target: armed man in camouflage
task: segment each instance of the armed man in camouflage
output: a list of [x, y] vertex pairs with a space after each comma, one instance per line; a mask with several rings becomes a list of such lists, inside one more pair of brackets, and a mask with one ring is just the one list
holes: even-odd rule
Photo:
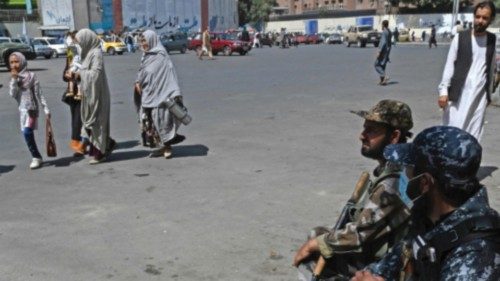
[[344, 280], [351, 277], [358, 270], [379, 259], [391, 248], [394, 243], [404, 237], [410, 213], [400, 197], [398, 189], [399, 176], [402, 169], [397, 165], [388, 165], [383, 155], [384, 148], [390, 144], [405, 143], [411, 135], [410, 131], [413, 126], [411, 111], [408, 105], [402, 102], [391, 100], [382, 100], [368, 111], [350, 111], [365, 119], [364, 128], [360, 136], [362, 144], [361, 155], [378, 161], [378, 165], [373, 172], [373, 176], [363, 190], [359, 200], [355, 207], [348, 211], [348, 220], [340, 226], [333, 229], [321, 228], [315, 228], [307, 241], [297, 252], [293, 264], [299, 268], [301, 278], [309, 279], [314, 266], [319, 255], [326, 260], [326, 266], [319, 276], [312, 276], [317, 280]]
[[377, 263], [369, 266], [367, 271], [357, 273], [353, 280], [357, 281], [368, 280], [413, 280], [432, 281], [436, 280], [485, 281], [500, 281], [500, 215], [489, 206], [486, 188], [479, 183], [476, 175], [480, 166], [482, 149], [478, 142], [471, 134], [454, 127], [438, 126], [426, 129], [417, 136], [412, 144], [391, 145], [386, 148], [384, 154], [388, 161], [406, 165], [404, 176], [407, 180], [406, 188], [407, 204], [413, 205], [411, 212], [410, 233], [401, 243], [394, 247], [392, 252]]

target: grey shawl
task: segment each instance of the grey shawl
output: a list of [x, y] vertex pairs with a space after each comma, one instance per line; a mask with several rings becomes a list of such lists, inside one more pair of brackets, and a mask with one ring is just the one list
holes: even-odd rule
[[181, 95], [177, 80], [177, 75], [173, 64], [169, 56], [163, 46], [159, 42], [158, 37], [154, 31], [148, 30], [143, 33], [143, 35], [149, 44], [149, 50], [145, 51], [142, 60], [137, 80], [140, 84], [142, 89], [142, 99], [141, 97], [142, 106], [146, 108], [152, 108], [160, 106], [168, 98], [173, 98]]
[[169, 98], [181, 97], [180, 87], [178, 86], [177, 77], [174, 66], [169, 56], [163, 46], [159, 42], [158, 37], [154, 31], [148, 30], [142, 33], [149, 46], [148, 50], [144, 52], [144, 55], [141, 61], [141, 66], [138, 74], [137, 81], [141, 86], [142, 91], [141, 98], [141, 103], [142, 107], [152, 109], [151, 113], [154, 125], [163, 143], [168, 141], [175, 137], [176, 132], [180, 125], [180, 121], [175, 118], [169, 111], [166, 106], [165, 101]]
[[[80, 71], [81, 81], [81, 88], [83, 95], [81, 106], [81, 114], [83, 126], [82, 129], [82, 136], [88, 137], [93, 145], [103, 153], [105, 153], [108, 147], [110, 120], [110, 92], [107, 81], [99, 39], [94, 32], [88, 29], [82, 29], [76, 35], [77, 40], [81, 47], [82, 67]], [[90, 134], [86, 131], [90, 131]]]

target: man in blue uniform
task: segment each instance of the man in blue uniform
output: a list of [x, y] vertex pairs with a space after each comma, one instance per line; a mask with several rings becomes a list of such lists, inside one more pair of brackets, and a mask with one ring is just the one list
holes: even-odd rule
[[402, 164], [406, 166], [403, 179], [400, 183], [400, 192], [407, 195], [406, 202], [412, 209], [410, 232], [407, 237], [379, 262], [368, 266], [366, 271], [356, 273], [352, 281], [375, 280], [414, 280], [431, 281], [435, 280], [488, 281], [500, 281], [500, 217], [496, 211], [489, 206], [486, 188], [479, 183], [476, 175], [481, 163], [482, 148], [472, 135], [455, 127], [438, 126], [426, 129], [417, 136], [412, 144], [397, 144], [386, 147], [384, 155], [388, 161]]

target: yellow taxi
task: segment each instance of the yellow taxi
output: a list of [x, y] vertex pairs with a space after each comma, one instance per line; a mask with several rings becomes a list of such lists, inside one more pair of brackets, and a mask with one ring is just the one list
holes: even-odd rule
[[123, 41], [119, 38], [114, 39], [108, 36], [104, 36], [106, 37], [100, 37], [101, 43], [101, 47], [102, 51], [109, 54], [110, 55], [114, 55], [116, 54], [121, 55], [127, 50], [126, 45]]

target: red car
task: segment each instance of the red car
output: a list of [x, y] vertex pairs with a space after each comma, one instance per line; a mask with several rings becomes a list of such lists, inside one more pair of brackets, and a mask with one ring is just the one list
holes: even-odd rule
[[[212, 49], [213, 56], [221, 52], [225, 55], [230, 56], [233, 52], [237, 52], [241, 55], [245, 55], [251, 50], [251, 46], [250, 42], [245, 42], [238, 39], [236, 33], [210, 33]], [[188, 48], [191, 50], [201, 51], [202, 45], [201, 33], [198, 33], [190, 40]]]

